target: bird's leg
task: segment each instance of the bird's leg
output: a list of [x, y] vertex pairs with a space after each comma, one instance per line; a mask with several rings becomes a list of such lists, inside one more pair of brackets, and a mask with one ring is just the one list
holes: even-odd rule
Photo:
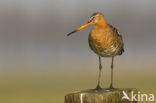
[[99, 55], [99, 70], [98, 83], [96, 89], [99, 90], [97, 89], [101, 89], [100, 84], [101, 74], [102, 66], [101, 61], [101, 57]]
[[110, 89], [113, 89], [113, 67], [114, 57], [112, 57], [111, 70], [111, 80]]

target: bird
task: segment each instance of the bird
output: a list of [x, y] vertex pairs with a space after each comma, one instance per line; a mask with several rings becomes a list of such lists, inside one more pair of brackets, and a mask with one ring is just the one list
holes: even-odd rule
[[102, 67], [101, 60], [102, 57], [110, 57], [111, 59], [111, 67], [110, 65], [111, 71], [111, 78], [110, 89], [114, 89], [113, 82], [113, 75], [114, 61], [114, 57], [116, 56], [120, 56], [124, 51], [124, 44], [122, 36], [118, 29], [117, 29], [111, 25], [107, 23], [107, 22], [103, 14], [99, 12], [96, 12], [92, 14], [87, 23], [86, 23], [78, 28], [67, 34], [67, 36], [69, 36], [74, 33], [90, 25], [93, 25], [93, 27], [89, 34], [88, 39], [89, 46], [94, 53], [97, 54], [99, 61], [99, 68], [98, 81], [97, 85], [95, 89], [97, 90], [102, 89], [100, 84], [101, 74]]

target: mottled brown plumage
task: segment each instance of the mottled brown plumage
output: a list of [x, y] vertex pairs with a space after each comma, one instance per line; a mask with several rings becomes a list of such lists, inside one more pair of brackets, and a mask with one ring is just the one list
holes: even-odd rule
[[112, 26], [108, 24], [108, 25], [99, 32], [95, 29], [97, 28], [94, 29], [93, 27], [93, 29], [89, 35], [89, 45], [92, 50], [98, 55], [104, 57], [110, 57], [118, 55], [121, 55], [124, 50], [123, 48], [123, 44], [122, 37], [117, 29]]
[[105, 19], [103, 14], [98, 12], [92, 15], [89, 20], [86, 24], [80, 27], [68, 34], [68, 36], [78, 31], [83, 28], [84, 28], [89, 25], [93, 24], [94, 26], [89, 35], [88, 39], [89, 45], [92, 51], [93, 50], [99, 57], [99, 73], [98, 84], [96, 89], [100, 89], [101, 88], [100, 85], [101, 71], [102, 67], [101, 62], [101, 57], [112, 57], [111, 72], [111, 83], [110, 88], [113, 88], [113, 64], [114, 56], [121, 55], [124, 51], [124, 46], [121, 34], [120, 33], [116, 28], [109, 24], [107, 24], [106, 19]]

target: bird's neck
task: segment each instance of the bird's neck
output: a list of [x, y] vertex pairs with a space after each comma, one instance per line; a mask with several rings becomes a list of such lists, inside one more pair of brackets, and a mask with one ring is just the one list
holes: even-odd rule
[[107, 22], [106, 22], [105, 18], [103, 18], [98, 22], [93, 25], [97, 28], [105, 28], [107, 26]]
[[103, 34], [107, 28], [107, 24], [106, 21], [104, 21], [94, 24], [94, 26], [92, 30], [92, 36], [96, 37], [105, 36]]
[[102, 31], [100, 30], [104, 31], [107, 26], [107, 23], [101, 23], [99, 24], [95, 24], [93, 29], [98, 31]]
[[92, 30], [92, 34], [90, 34], [94, 37], [98, 37], [105, 36], [103, 34], [105, 31], [107, 27], [107, 23], [104, 17], [103, 19], [102, 19], [98, 22], [94, 24], [94, 26]]

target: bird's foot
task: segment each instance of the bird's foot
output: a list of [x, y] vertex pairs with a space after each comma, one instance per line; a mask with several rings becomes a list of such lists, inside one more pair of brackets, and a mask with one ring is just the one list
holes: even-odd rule
[[111, 83], [110, 88], [110, 89], [114, 89], [113, 85]]
[[99, 90], [102, 89], [99, 84], [98, 84], [96, 88], [95, 89], [95, 90]]

